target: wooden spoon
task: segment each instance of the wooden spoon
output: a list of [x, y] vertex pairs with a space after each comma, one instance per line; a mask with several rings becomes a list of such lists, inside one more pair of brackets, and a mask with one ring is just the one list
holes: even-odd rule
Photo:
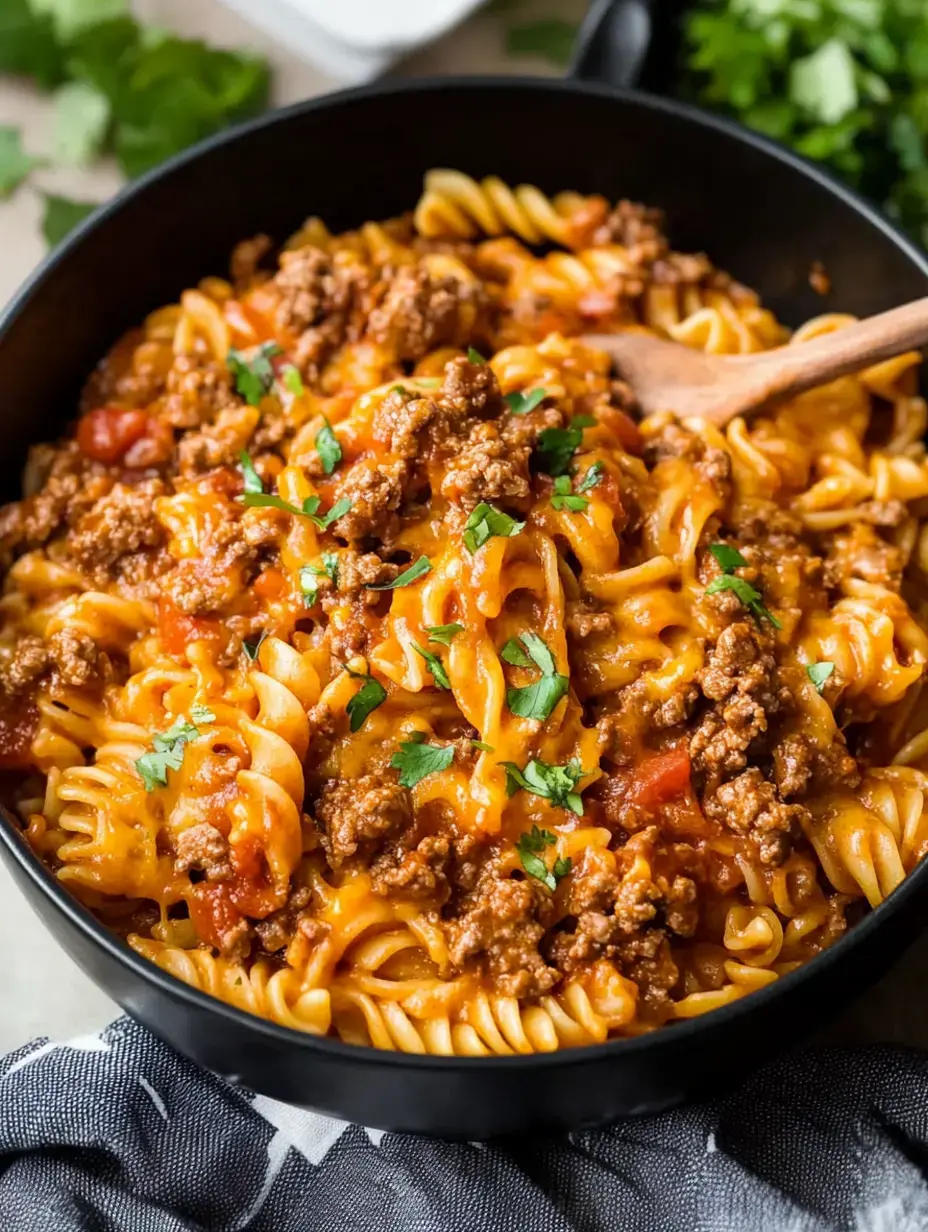
[[620, 377], [630, 383], [644, 415], [667, 410], [681, 418], [700, 417], [718, 427], [772, 399], [790, 396], [928, 344], [928, 296], [804, 342], [755, 353], [736, 355], [708, 354], [680, 344], [636, 333], [584, 335], [580, 341], [609, 353]]

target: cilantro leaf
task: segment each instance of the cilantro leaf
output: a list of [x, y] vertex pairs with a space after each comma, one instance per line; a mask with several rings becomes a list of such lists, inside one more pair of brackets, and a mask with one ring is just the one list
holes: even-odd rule
[[577, 23], [558, 19], [548, 19], [513, 25], [507, 30], [506, 50], [509, 55], [537, 55], [562, 68], [569, 64], [575, 44], [578, 28]]
[[451, 623], [445, 625], [426, 627], [426, 631], [429, 641], [445, 645], [449, 645], [456, 634], [464, 630], [464, 625], [457, 623]]
[[383, 685], [375, 678], [369, 674], [365, 675], [346, 668], [350, 676], [364, 681], [358, 691], [348, 702], [346, 706], [346, 712], [349, 718], [350, 732], [355, 733], [360, 729], [370, 714], [387, 699], [387, 692]]
[[262, 630], [256, 642], [252, 641], [244, 640], [242, 644], [244, 653], [249, 661], [254, 662], [257, 660], [261, 645], [268, 635], [267, 630]]
[[264, 490], [262, 481], [254, 466], [253, 462], [247, 451], [243, 450], [239, 454], [239, 460], [243, 474], [243, 486], [245, 494], [261, 494]]
[[390, 767], [400, 770], [399, 785], [410, 789], [427, 776], [447, 769], [453, 760], [454, 752], [453, 746], [437, 746], [425, 743], [420, 740], [401, 743], [400, 750], [391, 757]]
[[474, 347], [469, 347], [467, 353], [467, 358], [472, 364], [483, 365], [487, 363], [487, 361]]
[[52, 194], [44, 194], [44, 206], [42, 222], [43, 235], [49, 245], [53, 248], [73, 229], [97, 208], [99, 203], [76, 201]]
[[467, 521], [463, 535], [464, 545], [472, 555], [492, 537], [513, 537], [524, 529], [525, 523], [516, 521], [508, 515], [485, 502], [481, 502], [474, 509]]
[[553, 892], [557, 887], [558, 881], [569, 872], [571, 863], [569, 858], [557, 859], [550, 871], [540, 854], [549, 846], [556, 842], [556, 836], [545, 830], [539, 830], [538, 825], [533, 825], [531, 833], [523, 833], [517, 841], [516, 846], [523, 868], [530, 876], [546, 885]]
[[583, 496], [572, 494], [571, 489], [572, 482], [570, 476], [565, 474], [557, 477], [554, 482], [554, 492], [551, 498], [552, 507], [559, 511], [566, 509], [572, 512], [582, 512], [589, 506], [589, 499]]
[[338, 556], [333, 553], [323, 553], [322, 558], [322, 565], [308, 564], [301, 567], [300, 572], [300, 587], [304, 600], [304, 606], [308, 608], [313, 606], [318, 597], [318, 578], [323, 577], [329, 577], [335, 584], [337, 580], [338, 564]]
[[370, 583], [365, 584], [367, 589], [378, 591], [384, 591], [406, 586], [416, 581], [430, 571], [431, 564], [428, 558], [423, 555], [415, 562], [390, 582], [374, 584]]
[[587, 414], [581, 414], [573, 417], [570, 425], [576, 428], [589, 428], [597, 426], [599, 421], [593, 415]]
[[[527, 653], [528, 657], [543, 673], [541, 679], [526, 687], [507, 689], [507, 704], [512, 713], [520, 717], [543, 721], [548, 718], [558, 703], [568, 691], [569, 677], [558, 673], [553, 655], [542, 639], [532, 632], [519, 634], [519, 638]], [[503, 657], [509, 662], [522, 666], [527, 665], [516, 657], [518, 648], [510, 641], [503, 649]]]
[[480, 751], [491, 753], [495, 751], [494, 747], [482, 741], [473, 739], [470, 742], [471, 746]]
[[294, 364], [288, 364], [283, 369], [281, 375], [281, 381], [285, 388], [294, 396], [301, 396], [305, 391], [304, 384], [299, 370]]
[[56, 31], [54, 21], [50, 13], [30, 4], [28, 0], [4, 0], [0, 7], [0, 72], [33, 77], [39, 86], [45, 89], [53, 89], [65, 78], [65, 53]]
[[274, 370], [270, 362], [271, 358], [283, 352], [277, 343], [266, 343], [256, 349], [250, 358], [234, 348], [229, 350], [226, 363], [234, 377], [236, 390], [246, 401], [249, 405], [258, 406], [263, 398], [272, 388], [275, 378]]
[[331, 475], [343, 456], [340, 443], [327, 418], [316, 436], [315, 445], [326, 475]]
[[576, 491], [579, 493], [590, 491], [601, 483], [604, 477], [604, 467], [602, 462], [596, 460], [587, 470], [583, 477], [577, 485]]
[[91, 84], [80, 81], [66, 83], [57, 92], [55, 98], [56, 115], [53, 140], [56, 159], [74, 165], [85, 165], [100, 153], [108, 130], [111, 112], [108, 99]]
[[521, 788], [550, 801], [552, 805], [570, 810], [578, 816], [583, 816], [583, 800], [575, 789], [577, 784], [584, 774], [579, 762], [574, 759], [565, 766], [552, 766], [538, 759], [531, 759], [523, 771], [512, 762], [500, 762], [507, 774], [507, 791], [510, 796]]
[[153, 750], [142, 755], [134, 764], [148, 792], [168, 785], [167, 769], [180, 769], [183, 761], [185, 745], [202, 734], [196, 723], [213, 723], [216, 716], [207, 708], [198, 703], [191, 707], [190, 720], [180, 717], [162, 734], [155, 735], [152, 742]]
[[715, 559], [724, 573], [731, 573], [737, 568], [748, 566], [748, 562], [736, 548], [724, 543], [717, 543], [709, 546], [709, 551]]
[[522, 415], [528, 413], [537, 407], [546, 396], [546, 391], [542, 388], [537, 388], [526, 394], [517, 392], [505, 395], [504, 400], [508, 403], [512, 415]]
[[443, 690], [451, 690], [451, 685], [445, 669], [439, 657], [430, 651], [413, 642], [412, 647], [425, 661], [428, 669], [437, 687]]
[[830, 661], [820, 661], [813, 664], [807, 665], [806, 670], [809, 678], [819, 693], [823, 693], [825, 683], [832, 675], [835, 669], [835, 664]]
[[571, 426], [567, 428], [548, 428], [539, 433], [536, 454], [538, 469], [554, 477], [568, 473], [572, 465], [575, 452], [582, 442], [582, 428]]
[[22, 149], [20, 129], [3, 125], [0, 129], [0, 199], [7, 198], [42, 160], [30, 156]]
[[501, 649], [500, 654], [504, 661], [516, 666], [529, 667], [532, 665], [532, 661], [526, 653], [521, 647], [517, 639], [514, 637], [508, 640]]
[[763, 605], [761, 594], [747, 580], [728, 574], [723, 574], [712, 581], [706, 588], [706, 594], [713, 594], [728, 590], [732, 591], [736, 596], [755, 618], [758, 623], [765, 619], [778, 629], [782, 629], [782, 623]]

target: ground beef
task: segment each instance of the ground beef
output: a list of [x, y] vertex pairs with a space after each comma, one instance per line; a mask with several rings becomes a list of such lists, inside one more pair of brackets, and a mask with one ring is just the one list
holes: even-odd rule
[[679, 458], [691, 464], [704, 480], [723, 496], [727, 495], [731, 476], [731, 458], [726, 450], [707, 443], [704, 438], [676, 421], [666, 423], [655, 435], [648, 438], [644, 454], [646, 463], [653, 468], [662, 458]]
[[316, 823], [321, 827], [324, 844], [330, 865], [337, 870], [359, 852], [370, 854], [387, 839], [397, 837], [412, 825], [411, 801], [407, 790], [379, 776], [365, 775], [355, 780], [330, 780], [324, 785], [315, 810]]
[[19, 637], [14, 647], [0, 652], [0, 688], [6, 695], [14, 695], [26, 691], [48, 668], [48, 653], [44, 641], [39, 637], [31, 634]]
[[472, 425], [467, 436], [456, 440], [441, 484], [441, 495], [469, 511], [481, 502], [519, 506], [530, 494], [529, 460], [532, 452], [528, 445], [515, 446], [503, 439], [495, 423], [477, 422]]
[[227, 928], [219, 934], [220, 948], [223, 957], [232, 961], [242, 962], [250, 955], [254, 933], [251, 923], [246, 918], [240, 918], [237, 923]]
[[205, 873], [207, 880], [212, 882], [228, 879], [232, 872], [229, 856], [229, 842], [217, 827], [203, 821], [190, 827], [179, 834], [175, 843], [175, 870], [180, 873], [195, 870]]
[[226, 363], [196, 354], [190, 355], [184, 354], [176, 357], [166, 379], [166, 392], [159, 411], [159, 418], [176, 429], [188, 430], [213, 421], [224, 411], [244, 405], [233, 390], [232, 375]]
[[284, 907], [272, 913], [263, 920], [256, 923], [255, 930], [263, 949], [268, 953], [275, 953], [286, 948], [300, 925], [311, 918], [306, 909], [310, 904], [312, 896], [311, 891], [306, 886], [300, 886], [294, 890]]
[[643, 1020], [660, 1022], [665, 1020], [670, 1009], [670, 993], [679, 981], [679, 972], [673, 958], [669, 940], [661, 929], [651, 929], [627, 939], [617, 944], [613, 960], [623, 975], [638, 986], [638, 1014]]
[[545, 922], [550, 916], [552, 905], [550, 895], [539, 884], [528, 879], [517, 879], [502, 871], [498, 859], [490, 858], [481, 866], [475, 888], [455, 906], [456, 915], [444, 923], [450, 958], [456, 967], [461, 968], [467, 959], [480, 956], [497, 992], [506, 996], [525, 997], [541, 995], [550, 991], [559, 978], [558, 970], [547, 965], [538, 948], [546, 930]]
[[338, 497], [351, 500], [351, 509], [333, 525], [333, 534], [355, 541], [373, 535], [385, 540], [392, 532], [397, 524], [395, 515], [406, 494], [408, 472], [405, 463], [399, 460], [374, 462], [366, 459], [354, 463], [345, 473], [338, 488]]
[[132, 486], [118, 483], [77, 521], [65, 540], [68, 553], [95, 586], [104, 586], [118, 578], [134, 584], [153, 578], [169, 564], [158, 549], [163, 547], [167, 535], [154, 513], [153, 502], [167, 491], [160, 479], [149, 479]]
[[449, 362], [445, 367], [443, 382], [438, 398], [447, 409], [453, 421], [460, 422], [468, 418], [492, 418], [498, 416], [503, 409], [500, 391], [494, 372], [488, 364], [474, 363], [467, 359], [460, 357]]
[[775, 660], [769, 640], [752, 623], [737, 621], [723, 630], [697, 678], [704, 696], [715, 705], [700, 718], [690, 742], [690, 753], [694, 772], [705, 779], [707, 784], [714, 784], [747, 764], [747, 752], [753, 741], [768, 730], [768, 716], [781, 710], [785, 698], [777, 680]]
[[334, 316], [338, 317], [341, 324], [352, 303], [356, 290], [367, 281], [366, 273], [358, 264], [336, 264], [328, 254], [312, 246], [305, 246], [295, 250], [281, 252], [280, 269], [272, 281], [280, 296], [274, 317], [279, 329], [298, 335]]
[[64, 688], [84, 688], [101, 681], [104, 668], [104, 661], [99, 648], [91, 637], [72, 628], [65, 628], [51, 635], [47, 644], [48, 657], [52, 671], [51, 690], [53, 694]]
[[258, 408], [238, 404], [222, 410], [213, 423], [208, 423], [198, 430], [186, 433], [179, 443], [177, 454], [180, 471], [185, 476], [196, 476], [221, 466], [234, 467], [238, 465], [241, 452], [250, 448], [252, 439], [260, 420]]
[[371, 868], [372, 885], [375, 893], [386, 895], [396, 893], [404, 897], [436, 900], [441, 903], [447, 899], [449, 891], [446, 873], [451, 847], [449, 837], [442, 835], [429, 835], [422, 839], [412, 850], [393, 853], [374, 862]]
[[439, 346], [464, 346], [473, 320], [472, 307], [476, 292], [454, 278], [433, 278], [426, 269], [419, 267], [405, 267], [396, 274], [382, 303], [370, 314], [367, 331], [374, 340], [389, 347], [401, 361], [416, 362]]
[[202, 540], [198, 557], [178, 563], [161, 581], [162, 593], [181, 611], [189, 615], [199, 615], [220, 609], [238, 598], [244, 581], [256, 572], [260, 551], [250, 542], [237, 505], [229, 508], [230, 520], [212, 527]]
[[860, 776], [856, 762], [846, 749], [843, 734], [837, 731], [832, 743], [824, 749], [801, 732], [792, 734], [778, 742], [773, 751], [774, 778], [779, 794], [785, 799], [792, 797], [803, 798], [810, 789], [825, 790], [843, 786], [852, 790], [859, 786]]
[[17, 553], [42, 546], [62, 527], [74, 523], [110, 489], [112, 481], [106, 476], [102, 467], [86, 458], [74, 442], [67, 442], [59, 446], [39, 446], [30, 451], [26, 472], [27, 482], [25, 499], [2, 506], [0, 510], [0, 559], [6, 569]]
[[329, 620], [327, 627], [329, 649], [334, 656], [342, 661], [366, 650], [370, 636], [376, 631], [379, 623], [373, 610], [383, 601], [383, 594], [368, 587], [393, 580], [400, 571], [400, 566], [383, 561], [374, 553], [362, 554], [349, 549], [339, 554], [339, 564], [335, 583], [324, 577], [318, 579], [321, 605]]
[[586, 601], [567, 601], [566, 625], [568, 632], [578, 640], [583, 640], [595, 633], [601, 634], [610, 632], [613, 627], [613, 616], [608, 612], [592, 610]]
[[447, 433], [449, 426], [446, 411], [435, 399], [416, 396], [399, 384], [389, 391], [377, 408], [373, 422], [373, 434], [376, 440], [384, 445], [389, 452], [405, 459], [416, 459], [422, 450], [424, 436], [427, 429], [440, 427], [442, 436]]
[[761, 864], [779, 866], [791, 852], [793, 839], [800, 833], [800, 823], [807, 814], [803, 806], [785, 803], [779, 798], [774, 784], [764, 779], [761, 769], [752, 767], [704, 797], [703, 808], [706, 815], [737, 834], [748, 837], [756, 847]]
[[614, 208], [605, 221], [593, 234], [592, 241], [594, 245], [618, 244], [627, 249], [630, 263], [637, 265], [649, 265], [667, 251], [667, 242], [663, 229], [663, 213], [659, 210], [623, 199]]
[[824, 582], [829, 588], [838, 589], [848, 580], [854, 578], [898, 592], [901, 586], [905, 561], [902, 550], [881, 538], [870, 524], [856, 521], [848, 530], [835, 534], [828, 549], [824, 566]]
[[251, 238], [240, 242], [233, 249], [230, 261], [230, 275], [237, 291], [247, 290], [256, 277], [260, 262], [273, 246], [272, 240], [266, 234], [259, 234]]

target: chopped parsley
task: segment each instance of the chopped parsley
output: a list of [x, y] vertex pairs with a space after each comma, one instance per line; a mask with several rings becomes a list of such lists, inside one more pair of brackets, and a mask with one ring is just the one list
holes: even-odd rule
[[252, 662], [256, 661], [261, 646], [268, 635], [266, 630], [262, 630], [257, 640], [253, 641], [244, 640], [242, 644], [243, 651], [248, 659]]
[[576, 491], [582, 493], [592, 490], [601, 483], [604, 477], [604, 467], [602, 462], [596, 461], [589, 467], [577, 486]]
[[522, 648], [517, 639], [514, 637], [508, 640], [501, 649], [500, 653], [503, 660], [515, 666], [528, 667], [532, 666], [533, 661]]
[[528, 413], [537, 407], [546, 396], [546, 391], [542, 388], [537, 388], [526, 394], [517, 392], [505, 395], [504, 400], [508, 403], [512, 415], [522, 415]]
[[349, 718], [350, 731], [354, 733], [358, 731], [372, 712], [386, 700], [387, 692], [383, 685], [371, 675], [357, 672], [346, 666], [345, 669], [352, 678], [364, 681], [358, 692], [347, 702], [346, 711]]
[[470, 742], [471, 746], [479, 751], [491, 753], [495, 751], [494, 747], [482, 741], [473, 739]]
[[512, 762], [500, 762], [507, 774], [507, 791], [510, 796], [521, 788], [550, 801], [553, 806], [568, 809], [578, 816], [583, 816], [583, 802], [575, 787], [584, 774], [579, 761], [573, 759], [565, 766], [552, 766], [538, 759], [531, 759], [523, 771]]
[[467, 521], [463, 535], [464, 545], [472, 555], [492, 537], [512, 537], [518, 534], [524, 529], [525, 523], [516, 521], [507, 514], [484, 502], [480, 502], [475, 508]]
[[488, 361], [474, 348], [469, 346], [467, 353], [467, 358], [472, 364], [485, 365]]
[[[542, 672], [541, 678], [527, 687], [507, 689], [507, 703], [511, 712], [519, 717], [540, 721], [546, 720], [567, 692], [569, 685], [568, 677], [558, 673], [553, 655], [542, 639], [532, 632], [525, 632], [518, 636], [529, 658]], [[518, 650], [513, 639], [503, 647], [503, 657], [513, 663], [513, 654]], [[516, 665], [523, 666], [527, 665], [519, 660]]]
[[393, 580], [385, 583], [366, 583], [366, 588], [375, 591], [382, 591], [391, 590], [409, 585], [421, 578], [431, 570], [431, 564], [428, 558], [423, 555]]
[[234, 377], [236, 390], [250, 405], [257, 406], [272, 387], [275, 379], [275, 373], [270, 361], [273, 357], [282, 353], [281, 347], [275, 343], [265, 343], [257, 349], [250, 359], [244, 353], [233, 348], [228, 351], [227, 364]]
[[823, 693], [825, 683], [832, 675], [835, 669], [835, 664], [830, 661], [822, 661], [807, 665], [806, 670], [809, 678], [819, 693]]
[[153, 740], [153, 751], [145, 754], [135, 761], [136, 768], [148, 792], [167, 785], [167, 769], [180, 769], [183, 761], [185, 746], [202, 734], [197, 724], [215, 723], [215, 714], [201, 704], [195, 704], [191, 707], [189, 719], [178, 718], [165, 733], [156, 735]]
[[318, 511], [321, 503], [320, 497], [314, 495], [306, 498], [300, 507], [294, 506], [276, 494], [266, 494], [263, 490], [263, 484], [247, 452], [241, 451], [239, 456], [244, 478], [244, 493], [240, 500], [247, 507], [270, 507], [298, 516], [307, 517], [317, 528], [325, 530], [351, 509], [351, 500], [342, 497], [327, 513], [320, 515]]
[[574, 456], [582, 441], [583, 428], [573, 424], [566, 428], [546, 428], [538, 436], [536, 459], [539, 470], [554, 477], [568, 474], [572, 466]]
[[582, 414], [574, 417], [571, 422], [571, 426], [578, 428], [588, 428], [597, 426], [598, 421], [594, 416], [587, 414]]
[[316, 436], [315, 445], [326, 475], [331, 475], [343, 456], [341, 446], [327, 418]]
[[428, 669], [437, 687], [444, 690], [451, 690], [451, 685], [445, 669], [439, 657], [432, 652], [422, 647], [418, 643], [412, 642], [413, 649], [425, 660]]
[[439, 746], [424, 743], [419, 732], [420, 739], [401, 743], [399, 751], [394, 754], [390, 763], [391, 767], [400, 770], [399, 783], [402, 787], [411, 788], [431, 774], [440, 772], [448, 768], [453, 760], [454, 750], [453, 745]]
[[307, 608], [313, 606], [318, 597], [318, 579], [322, 577], [329, 577], [334, 583], [337, 579], [338, 557], [333, 553], [323, 553], [321, 565], [310, 564], [302, 566], [300, 570], [300, 587], [304, 600], [304, 604]]
[[739, 551], [726, 543], [711, 544], [709, 550], [724, 572], [707, 585], [705, 593], [710, 595], [725, 591], [731, 591], [751, 613], [759, 625], [764, 618], [777, 629], [781, 629], [782, 625], [778, 618], [771, 613], [763, 603], [761, 593], [747, 580], [733, 575], [733, 569], [748, 566], [748, 563]]
[[451, 623], [445, 625], [426, 627], [426, 631], [429, 641], [445, 645], [449, 645], [456, 634], [460, 632], [464, 631], [464, 625], [457, 623]]
[[572, 481], [569, 475], [565, 474], [557, 477], [554, 481], [554, 492], [551, 499], [552, 507], [559, 511], [566, 509], [572, 512], [582, 512], [589, 506], [589, 499], [581, 495], [572, 494]]
[[541, 855], [547, 846], [553, 845], [556, 841], [556, 837], [546, 830], [541, 830], [534, 824], [530, 833], [523, 833], [517, 841], [516, 846], [523, 868], [528, 875], [541, 882], [552, 891], [556, 890], [558, 881], [570, 871], [571, 863], [569, 858], [557, 859], [550, 870]]
[[305, 389], [301, 375], [297, 367], [291, 363], [282, 368], [281, 381], [286, 390], [294, 396], [301, 396], [305, 391]]

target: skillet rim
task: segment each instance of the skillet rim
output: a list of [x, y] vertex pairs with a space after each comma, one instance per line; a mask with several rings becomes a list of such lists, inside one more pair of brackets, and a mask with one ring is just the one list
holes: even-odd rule
[[[714, 1011], [637, 1036], [553, 1052], [480, 1057], [422, 1055], [347, 1044], [334, 1038], [311, 1035], [248, 1013], [184, 983], [133, 951], [66, 890], [29, 847], [23, 833], [7, 809], [0, 807], [0, 843], [34, 888], [84, 937], [104, 950], [110, 958], [170, 1000], [180, 1000], [196, 1011], [210, 1012], [282, 1046], [305, 1048], [331, 1058], [363, 1064], [444, 1073], [456, 1067], [500, 1070], [594, 1065], [620, 1050], [629, 1055], [675, 1050], [696, 1035], [704, 1036], [758, 1015], [785, 990], [797, 991], [859, 946], [928, 885], [928, 859], [914, 869], [879, 907], [851, 928], [831, 947], [791, 973]], [[864, 198], [817, 165], [772, 140], [736, 122], [684, 103], [640, 91], [575, 80], [511, 75], [470, 75], [397, 79], [334, 92], [276, 109], [197, 143], [127, 185], [80, 223], [31, 273], [0, 312], [0, 343], [40, 289], [76, 247], [151, 185], [207, 153], [300, 115], [393, 95], [498, 89], [599, 97], [623, 105], [638, 106], [697, 125], [748, 146], [816, 183], [875, 227], [928, 279], [928, 255]], [[75, 963], [66, 945], [61, 947]]]

